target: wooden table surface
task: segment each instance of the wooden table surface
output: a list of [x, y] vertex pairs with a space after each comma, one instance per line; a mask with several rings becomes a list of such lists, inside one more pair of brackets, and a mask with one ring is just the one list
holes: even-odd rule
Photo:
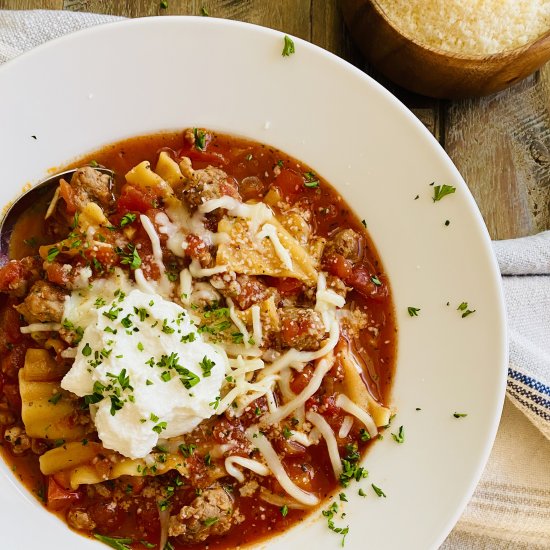
[[[508, 90], [485, 98], [459, 101], [441, 101], [410, 94], [373, 75], [402, 100], [422, 121], [444, 147], [470, 187], [493, 239], [502, 239], [528, 235], [550, 228], [550, 63], [540, 71]], [[168, 0], [166, 9], [161, 7], [161, 2], [152, 0], [0, 0], [0, 9], [59, 9], [100, 13], [133, 17], [159, 15], [200, 15], [203, 8], [212, 16], [239, 20], [271, 27], [310, 41], [342, 57], [368, 73], [372, 73], [348, 35], [336, 0]]]

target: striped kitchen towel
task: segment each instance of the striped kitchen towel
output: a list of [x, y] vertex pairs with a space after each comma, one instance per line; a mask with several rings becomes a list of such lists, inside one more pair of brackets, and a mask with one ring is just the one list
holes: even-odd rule
[[506, 300], [510, 348], [507, 393], [512, 402], [517, 406], [542, 433], [546, 438], [550, 440], [550, 230], [536, 235], [518, 239], [494, 242], [494, 248], [503, 278], [504, 291]]

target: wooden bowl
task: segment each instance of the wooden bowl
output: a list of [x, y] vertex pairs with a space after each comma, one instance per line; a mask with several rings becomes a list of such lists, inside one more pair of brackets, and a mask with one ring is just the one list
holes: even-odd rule
[[411, 38], [404, 36], [398, 28], [390, 21], [376, 0], [340, 0], [344, 18], [354, 40], [373, 67], [385, 76], [401, 86], [417, 93], [438, 98], [457, 98], [486, 95], [504, 89], [529, 75], [550, 59], [550, 30], [532, 42], [515, 49], [495, 54], [474, 56], [453, 53], [426, 46]]

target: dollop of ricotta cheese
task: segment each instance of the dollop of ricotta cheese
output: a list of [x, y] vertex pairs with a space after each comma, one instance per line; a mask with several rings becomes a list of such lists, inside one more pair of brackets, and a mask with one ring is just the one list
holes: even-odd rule
[[130, 458], [141, 458], [150, 453], [159, 440], [177, 436], [191, 431], [203, 420], [214, 415], [227, 365], [227, 356], [216, 347], [203, 341], [188, 312], [175, 303], [137, 289], [126, 292], [120, 289], [115, 291], [109, 290], [110, 300], [81, 293], [68, 299], [64, 314], [70, 322], [83, 327], [83, 334], [77, 348], [74, 364], [60, 383], [63, 388], [86, 399], [100, 439], [104, 446]]

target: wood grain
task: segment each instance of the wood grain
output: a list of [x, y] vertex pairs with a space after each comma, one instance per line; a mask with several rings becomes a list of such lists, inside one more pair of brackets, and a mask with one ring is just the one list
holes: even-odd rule
[[447, 151], [466, 180], [481, 210], [492, 237], [499, 239], [526, 235], [550, 228], [550, 65], [546, 65], [541, 72], [508, 90], [486, 98], [456, 102], [449, 107], [446, 123], [445, 145]]
[[256, 0], [167, 0], [167, 9], [161, 8], [161, 2], [154, 0], [63, 0], [63, 8], [73, 10], [133, 17], [179, 15], [192, 15], [201, 16], [203, 7], [211, 17], [219, 17], [238, 20], [266, 26], [287, 32], [306, 39], [310, 39], [310, 0], [279, 0], [275, 2], [264, 2]]

